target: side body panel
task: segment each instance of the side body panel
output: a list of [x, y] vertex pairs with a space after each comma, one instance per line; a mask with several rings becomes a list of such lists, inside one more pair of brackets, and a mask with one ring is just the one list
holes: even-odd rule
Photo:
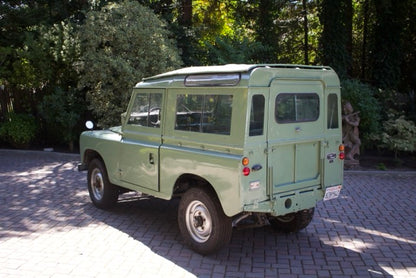
[[81, 134], [80, 139], [80, 145], [81, 161], [85, 163], [86, 155], [91, 151], [95, 152], [99, 154], [103, 160], [106, 166], [110, 182], [117, 184], [119, 183], [119, 158], [121, 137], [120, 133], [107, 130], [100, 131], [86, 131]]
[[[218, 196], [225, 213], [230, 217], [242, 211], [242, 205], [240, 201], [240, 192], [239, 175], [241, 171], [242, 146], [244, 138], [245, 112], [247, 103], [247, 88], [208, 88], [173, 88], [168, 90], [167, 99], [168, 114], [164, 128], [163, 143], [160, 150], [160, 190], [162, 194], [171, 195], [176, 180], [184, 175], [193, 175], [205, 180], [213, 187]], [[183, 130], [179, 130], [175, 117], [178, 98], [185, 93], [191, 95], [230, 95], [233, 99], [232, 105], [231, 128], [229, 135], [214, 134]]]

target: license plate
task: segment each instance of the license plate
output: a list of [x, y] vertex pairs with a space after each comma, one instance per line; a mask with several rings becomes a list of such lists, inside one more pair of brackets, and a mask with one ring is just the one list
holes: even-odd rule
[[342, 186], [340, 185], [336, 186], [334, 186], [327, 188], [325, 192], [324, 201], [325, 201], [337, 198], [339, 197]]

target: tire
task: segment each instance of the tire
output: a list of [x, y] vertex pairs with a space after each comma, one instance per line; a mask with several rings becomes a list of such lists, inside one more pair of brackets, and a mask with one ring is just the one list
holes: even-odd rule
[[91, 200], [95, 206], [101, 209], [108, 209], [114, 206], [118, 199], [118, 194], [119, 192], [118, 187], [110, 183], [108, 177], [106, 169], [103, 162], [98, 159], [94, 159], [89, 163], [88, 172], [88, 187], [89, 195]]
[[309, 225], [312, 220], [314, 213], [314, 207], [309, 209], [303, 210], [295, 213], [291, 213], [283, 216], [272, 217], [272, 216], [269, 217], [269, 221], [272, 228], [278, 231], [282, 231], [288, 233], [297, 232], [305, 228]]
[[225, 215], [218, 199], [216, 195], [210, 191], [198, 187], [192, 188], [185, 192], [180, 201], [178, 211], [178, 223], [181, 234], [186, 244], [192, 249], [198, 253], [205, 255], [211, 254], [219, 250], [230, 242], [232, 233], [232, 224], [231, 219]]

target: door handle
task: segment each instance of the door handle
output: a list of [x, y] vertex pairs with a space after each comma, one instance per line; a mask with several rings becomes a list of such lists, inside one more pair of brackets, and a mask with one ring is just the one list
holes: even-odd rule
[[153, 165], [154, 165], [154, 157], [153, 153], [149, 153], [149, 163]]

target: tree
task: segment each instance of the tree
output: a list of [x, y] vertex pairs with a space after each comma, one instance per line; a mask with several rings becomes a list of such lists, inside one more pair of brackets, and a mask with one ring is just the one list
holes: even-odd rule
[[92, 111], [97, 117], [99, 126], [105, 127], [119, 123], [120, 114], [125, 111], [130, 95], [132, 86], [144, 77], [154, 75], [181, 66], [178, 52], [174, 45], [173, 41], [169, 39], [169, 35], [163, 22], [149, 9], [134, 1], [124, 1], [120, 3], [111, 3], [103, 7], [98, 11], [90, 11], [86, 16], [85, 24], [80, 32], [81, 46], [80, 72], [81, 76], [78, 87], [86, 90], [88, 100]]
[[319, 18], [323, 28], [320, 40], [320, 52], [321, 62], [326, 65], [332, 66], [341, 78], [344, 78], [349, 76], [351, 72], [352, 59], [351, 54], [351, 48], [352, 28], [350, 25], [352, 21], [350, 18], [352, 14], [351, 0], [342, 0], [338, 1], [324, 0], [321, 3]]
[[400, 80], [401, 68], [400, 68], [403, 57], [402, 32], [405, 26], [404, 17], [406, 1], [401, 1], [383, 0], [381, 1], [374, 1], [375, 13], [376, 20], [372, 35], [373, 39], [371, 50], [371, 61], [370, 59], [372, 73], [371, 78], [376, 86], [383, 88], [398, 88]]
[[287, 2], [284, 6], [280, 7], [279, 16], [276, 20], [278, 31], [279, 50], [278, 55], [278, 61], [282, 63], [307, 64], [316, 64], [317, 62], [318, 40], [321, 29], [318, 18], [318, 14], [317, 3], [314, 1], [285, 1]]

